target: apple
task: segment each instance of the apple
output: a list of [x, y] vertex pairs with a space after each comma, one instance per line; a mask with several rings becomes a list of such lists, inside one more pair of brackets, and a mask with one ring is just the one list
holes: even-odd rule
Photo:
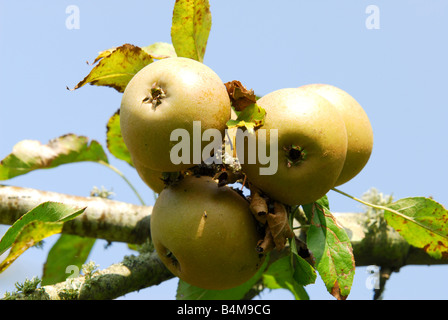
[[143, 164], [138, 161], [134, 160], [133, 161], [134, 167], [136, 170], [139, 176], [146, 185], [155, 192], [159, 193], [164, 189], [165, 185], [164, 181], [163, 180], [163, 172], [158, 171], [151, 169], [147, 167]]
[[278, 170], [273, 174], [261, 174], [260, 169], [263, 165], [258, 161], [252, 164], [246, 156], [239, 158], [244, 172], [251, 183], [260, 189], [273, 199], [288, 205], [299, 205], [313, 202], [326, 194], [335, 184], [342, 170], [345, 161], [347, 150], [347, 135], [344, 122], [341, 115], [331, 103], [316, 93], [302, 88], [286, 88], [269, 93], [257, 101], [257, 105], [266, 110], [265, 124], [256, 131], [258, 140], [261, 130], [266, 130], [266, 149], [271, 150], [270, 138], [271, 130], [276, 129], [278, 134]]
[[341, 173], [335, 184], [337, 186], [344, 184], [356, 176], [366, 165], [371, 155], [373, 146], [373, 133], [371, 124], [366, 113], [359, 103], [349, 94], [345, 91], [337, 87], [326, 84], [309, 84], [302, 87], [302, 88], [314, 91], [332, 103], [334, 107], [338, 110], [343, 117], [347, 132], [348, 143], [346, 159]]
[[[182, 162], [178, 164], [172, 162], [170, 151], [177, 142], [171, 140], [171, 133], [177, 129], [185, 129], [191, 138], [193, 138], [193, 121], [199, 121], [202, 132], [208, 129], [218, 129], [223, 138], [227, 120], [230, 118], [230, 101], [225, 85], [214, 71], [204, 64], [191, 59], [179, 57], [174, 57], [156, 61], [141, 69], [129, 82], [122, 96], [120, 112], [120, 124], [124, 141], [132, 157], [147, 168], [161, 172], [173, 172], [187, 169], [195, 165], [193, 157], [193, 143], [190, 143], [191, 149], [189, 161]], [[201, 148], [206, 144], [202, 142]]]
[[253, 276], [262, 264], [264, 257], [259, 255], [256, 249], [257, 242], [261, 237], [257, 230], [256, 222], [250, 210], [248, 201], [241, 195], [228, 186], [219, 187], [216, 181], [206, 176], [186, 176], [183, 180], [164, 189], [156, 200], [151, 216], [151, 238], [155, 248], [161, 260], [173, 274], [188, 283], [201, 288], [218, 290], [232, 288], [245, 282]]

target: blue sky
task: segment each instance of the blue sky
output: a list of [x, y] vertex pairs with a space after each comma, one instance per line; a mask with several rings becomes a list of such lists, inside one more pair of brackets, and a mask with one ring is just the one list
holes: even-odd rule
[[[445, 38], [448, 27], [448, 2], [443, 0], [349, 1], [260, 1], [210, 0], [213, 22], [204, 62], [214, 70], [224, 82], [238, 80], [261, 96], [278, 89], [313, 83], [328, 83], [340, 87], [354, 96], [367, 112], [374, 131], [374, 149], [369, 163], [355, 179], [339, 188], [357, 197], [372, 187], [398, 198], [414, 196], [431, 196], [440, 203], [448, 205], [447, 170], [448, 146], [446, 123], [448, 116], [446, 90], [448, 83], [448, 43]], [[27, 138], [44, 142], [67, 133], [84, 135], [105, 145], [105, 125], [110, 116], [119, 108], [121, 95], [110, 88], [86, 86], [74, 92], [66, 90], [66, 86], [73, 87], [88, 74], [91, 68], [85, 61], [92, 62], [99, 51], [127, 43], [144, 46], [160, 41], [170, 42], [171, 15], [174, 1], [127, 1], [125, 6], [117, 1], [22, 1], [0, 1], [0, 160], [9, 154], [16, 143]], [[82, 163], [34, 172], [2, 183], [84, 196], [95, 186], [112, 189], [116, 200], [137, 203], [137, 198], [119, 176], [110, 170], [94, 163]], [[385, 299], [448, 299], [448, 266], [406, 266], [392, 276], [386, 287]], [[41, 274], [45, 256], [55, 239], [49, 238], [43, 250], [32, 249], [16, 261], [13, 266], [0, 276], [0, 292], [13, 289], [14, 282]], [[103, 268], [119, 260], [129, 252], [123, 244], [114, 244], [105, 251], [103, 241], [98, 241], [90, 258]], [[134, 299], [174, 299], [176, 279], [158, 286], [125, 296]], [[128, 165], [111, 157], [110, 162], [124, 172], [150, 204], [154, 202], [152, 194]], [[359, 204], [331, 191], [328, 195], [333, 212], [358, 212], [362, 210]], [[350, 299], [370, 299], [373, 293], [364, 286], [368, 275], [365, 268], [358, 268]], [[366, 7], [374, 4], [379, 10], [379, 29], [366, 29]], [[77, 5], [80, 15], [80, 28], [71, 30], [66, 27], [68, 5]], [[306, 288], [312, 299], [333, 299], [319, 282]], [[293, 295], [281, 289], [261, 294], [265, 299], [290, 299]], [[0, 226], [0, 235], [6, 229]]]

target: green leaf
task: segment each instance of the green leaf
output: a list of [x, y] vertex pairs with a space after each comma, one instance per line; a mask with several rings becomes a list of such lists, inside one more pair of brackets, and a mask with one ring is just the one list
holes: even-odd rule
[[72, 219], [84, 212], [85, 208], [81, 209], [60, 203], [52, 202], [44, 202], [31, 210], [14, 223], [7, 231], [0, 241], [0, 254], [3, 254], [7, 249], [11, 248], [9, 254], [0, 264], [0, 274], [8, 267], [25, 251], [43, 239], [50, 236], [61, 232], [63, 227], [63, 223]]
[[391, 204], [385, 205], [385, 209], [384, 216], [387, 222], [411, 245], [424, 250], [431, 256], [438, 259], [444, 258], [448, 258], [448, 211], [442, 205], [431, 199], [422, 197], [413, 197], [399, 200]]
[[315, 267], [326, 286], [328, 292], [338, 299], [346, 299], [350, 292], [353, 281], [355, 270], [355, 264], [352, 247], [348, 236], [345, 231], [337, 222], [327, 207], [328, 203], [326, 197], [314, 203], [302, 206], [310, 223], [310, 226], [307, 235], [307, 246], [312, 253], [315, 259]]
[[49, 285], [65, 281], [69, 275], [66, 271], [68, 266], [76, 266], [80, 271], [83, 264], [85, 263], [96, 240], [95, 238], [81, 237], [76, 235], [62, 234], [49, 252], [44, 268], [42, 279], [42, 285]]
[[44, 202], [31, 210], [25, 214], [19, 219], [9, 228], [0, 241], [0, 255], [4, 253], [9, 247], [11, 247], [17, 237], [24, 227], [28, 224], [35, 221], [46, 222], [64, 222], [70, 220], [83, 213], [86, 208], [80, 208], [56, 202]]
[[172, 57], [177, 57], [176, 52], [172, 44], [163, 42], [157, 42], [153, 44], [145, 47], [141, 48], [155, 59], [160, 59]]
[[180, 279], [179, 280], [176, 297], [177, 300], [239, 300], [243, 298], [246, 294], [256, 283], [261, 277], [267, 265], [268, 258], [266, 258], [263, 264], [257, 272], [251, 279], [244, 283], [234, 288], [222, 290], [210, 290], [204, 289], [191, 285]]
[[92, 85], [111, 87], [122, 93], [133, 76], [145, 66], [153, 62], [153, 57], [145, 50], [139, 47], [129, 44], [124, 44], [122, 46], [105, 50], [99, 53], [99, 54], [92, 64], [99, 62], [84, 79], [77, 84], [72, 90], [75, 90], [83, 86], [88, 83]]
[[53, 222], [33, 221], [23, 227], [18, 235], [15, 239], [13, 243], [10, 251], [7, 257], [0, 264], [0, 273], [4, 271], [8, 267], [24, 252], [29, 248], [33, 246], [40, 241], [45, 238], [50, 236], [61, 232], [63, 227], [63, 222]]
[[52, 140], [46, 145], [42, 145], [39, 141], [31, 140], [23, 140], [15, 145], [12, 152], [0, 162], [0, 180], [6, 180], [17, 176], [22, 175], [34, 170], [53, 168], [65, 164], [84, 161], [103, 162], [108, 163], [108, 159], [101, 145], [93, 139], [89, 144], [88, 138], [83, 136], [77, 136], [73, 134], [68, 134]]
[[315, 281], [317, 277], [316, 273], [313, 267], [304, 259], [294, 252], [292, 256], [293, 261], [294, 269], [293, 277], [296, 282], [301, 285], [306, 286], [306, 285], [315, 283]]
[[263, 275], [263, 281], [265, 286], [270, 289], [286, 289], [290, 291], [294, 296], [296, 300], [308, 300], [309, 297], [302, 284], [297, 281], [297, 276], [294, 275], [295, 273], [291, 265], [290, 256], [285, 256], [272, 264]]
[[172, 20], [171, 35], [172, 42], [176, 52], [177, 56], [190, 58], [202, 62], [204, 57], [209, 34], [211, 27], [211, 17], [209, 1], [207, 0], [177, 0], [174, 7]]
[[[317, 277], [315, 269], [304, 259], [299, 255], [296, 241], [296, 237], [289, 239], [290, 249], [290, 257], [291, 262], [290, 264], [294, 271], [293, 276], [294, 280], [299, 284], [305, 286], [314, 283]], [[299, 209], [299, 206], [298, 206], [289, 213], [289, 223], [291, 230], [293, 230], [293, 226], [295, 211]]]
[[110, 152], [117, 158], [121, 160], [125, 161], [132, 166], [133, 166], [132, 160], [128, 149], [124, 142], [121, 131], [120, 124], [120, 115], [118, 110], [109, 120], [107, 124], [107, 147]]
[[256, 104], [252, 104], [247, 106], [243, 111], [239, 112], [236, 120], [228, 120], [227, 124], [228, 128], [237, 127], [245, 127], [250, 133], [254, 133], [254, 130], [259, 127], [264, 125], [264, 121], [266, 113], [264, 109]]

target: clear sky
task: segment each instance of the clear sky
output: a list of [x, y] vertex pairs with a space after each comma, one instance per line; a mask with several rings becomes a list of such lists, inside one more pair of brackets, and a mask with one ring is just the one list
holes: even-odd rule
[[[444, 0], [369, 0], [259, 1], [211, 0], [212, 26], [204, 63], [211, 67], [224, 81], [238, 80], [261, 96], [278, 89], [313, 83], [329, 83], [344, 89], [357, 99], [367, 112], [374, 130], [374, 149], [369, 163], [356, 178], [339, 189], [358, 197], [372, 187], [397, 199], [414, 196], [431, 196], [440, 203], [448, 206], [447, 170], [448, 144], [446, 125], [448, 114], [446, 95], [448, 84], [448, 45], [446, 34], [448, 27], [448, 2]], [[107, 120], [119, 108], [121, 95], [111, 88], [87, 86], [73, 92], [67, 90], [65, 86], [73, 87], [88, 74], [91, 68], [85, 61], [92, 62], [99, 51], [127, 43], [144, 46], [161, 41], [170, 42], [171, 13], [175, 1], [87, 1], [83, 0], [59, 1], [0, 1], [0, 160], [9, 154], [16, 143], [27, 138], [44, 142], [67, 133], [84, 135], [105, 145], [105, 128]], [[138, 203], [138, 199], [117, 174], [93, 162], [62, 166], [56, 169], [36, 171], [2, 183], [76, 195], [87, 196], [93, 186], [103, 186], [115, 192], [114, 200]], [[448, 266], [406, 266], [392, 276], [387, 285], [384, 299], [448, 299]], [[31, 249], [0, 276], [0, 291], [13, 290], [15, 282], [41, 274], [46, 254], [56, 238], [46, 240], [44, 249]], [[131, 252], [124, 245], [116, 243], [104, 250], [106, 242], [99, 240], [95, 246], [90, 258], [103, 268], [122, 259], [123, 255]], [[171, 299], [175, 297], [176, 279], [158, 286], [125, 296], [134, 299]], [[125, 163], [110, 156], [110, 162], [124, 172], [151, 206], [154, 197], [134, 171]], [[370, 299], [373, 293], [366, 288], [367, 268], [358, 268], [349, 299]], [[359, 204], [330, 191], [329, 196], [332, 212], [358, 212], [362, 210]], [[332, 299], [319, 280], [306, 288], [312, 299]], [[79, 10], [79, 29], [68, 29], [66, 8], [74, 4]], [[283, 289], [261, 294], [265, 299], [291, 299], [292, 295]], [[374, 11], [366, 10], [371, 4], [379, 15], [372, 17]], [[0, 226], [0, 235], [7, 229]]]

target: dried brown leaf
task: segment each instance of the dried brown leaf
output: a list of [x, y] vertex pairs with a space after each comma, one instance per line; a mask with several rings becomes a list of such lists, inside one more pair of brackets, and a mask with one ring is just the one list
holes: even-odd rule
[[253, 90], [249, 90], [240, 83], [242, 82], [235, 80], [225, 83], [226, 88], [230, 99], [232, 104], [236, 111], [242, 111], [248, 106], [252, 104], [256, 103], [256, 97]]
[[266, 200], [261, 196], [259, 192], [255, 191], [252, 191], [251, 194], [250, 209], [256, 220], [264, 224], [267, 222], [268, 206]]
[[272, 234], [268, 225], [266, 225], [265, 234], [264, 238], [258, 241], [257, 246], [257, 251], [260, 253], [266, 254], [267, 253], [274, 249], [275, 245], [274, 240]]
[[270, 228], [275, 245], [276, 249], [280, 251], [285, 247], [285, 244], [288, 238], [293, 238], [294, 234], [289, 225], [288, 216], [287, 210], [283, 204], [278, 202], [274, 202], [274, 213], [268, 213], [267, 218], [267, 222]]

